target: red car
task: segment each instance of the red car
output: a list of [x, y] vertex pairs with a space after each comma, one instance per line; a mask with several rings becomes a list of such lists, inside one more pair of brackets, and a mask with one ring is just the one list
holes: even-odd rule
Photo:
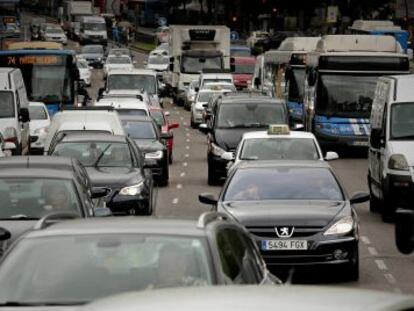
[[255, 57], [234, 57], [234, 60], [232, 64], [234, 65], [234, 70], [233, 75], [234, 83], [237, 89], [240, 89], [247, 88], [251, 82], [252, 77], [254, 72], [256, 60]]
[[166, 141], [169, 157], [169, 162], [171, 165], [173, 158], [173, 140], [174, 138], [172, 129], [180, 127], [178, 123], [170, 123], [167, 117], [169, 114], [169, 112], [165, 112], [162, 108], [155, 107], [151, 107], [150, 110], [150, 114], [151, 116], [155, 121], [159, 128], [161, 132], [165, 134], [169, 134], [169, 138]]

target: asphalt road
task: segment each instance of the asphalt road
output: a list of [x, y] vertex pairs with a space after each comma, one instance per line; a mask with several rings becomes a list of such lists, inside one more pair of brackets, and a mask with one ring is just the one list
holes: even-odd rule
[[[207, 186], [206, 137], [197, 130], [191, 129], [189, 112], [168, 102], [164, 107], [171, 113], [170, 120], [179, 123], [180, 127], [174, 131], [174, 162], [170, 167], [170, 183], [168, 187], [159, 188], [155, 215], [165, 217], [196, 218], [199, 214], [210, 209], [198, 202], [198, 194], [204, 192], [219, 193], [221, 188]], [[360, 218], [361, 235], [360, 240], [360, 280], [356, 282], [332, 283], [327, 275], [321, 273], [309, 279], [300, 280], [295, 282], [326, 284], [332, 286], [340, 286], [379, 290], [391, 292], [398, 292], [414, 294], [414, 255], [408, 256], [399, 254], [394, 243], [394, 225], [382, 223], [379, 215], [369, 213], [368, 204], [362, 204], [356, 207]], [[366, 177], [367, 173], [367, 158], [350, 155], [331, 163], [349, 193], [360, 191], [367, 191]], [[94, 70], [92, 82], [92, 86], [89, 90], [91, 96], [95, 98], [99, 88], [103, 85], [101, 70]], [[147, 57], [142, 54], [136, 54], [137, 67], [143, 67], [143, 62]], [[77, 49], [76, 44], [70, 43], [67, 47]]]

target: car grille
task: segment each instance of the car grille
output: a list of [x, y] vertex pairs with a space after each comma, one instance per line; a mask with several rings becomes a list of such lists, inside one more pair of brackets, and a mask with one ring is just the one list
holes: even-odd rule
[[[247, 227], [247, 230], [252, 234], [259, 237], [264, 238], [279, 238], [276, 233], [275, 228], [274, 226], [270, 227]], [[308, 237], [317, 234], [323, 230], [323, 227], [301, 227], [299, 226], [294, 228], [294, 230], [293, 234], [290, 238]]]

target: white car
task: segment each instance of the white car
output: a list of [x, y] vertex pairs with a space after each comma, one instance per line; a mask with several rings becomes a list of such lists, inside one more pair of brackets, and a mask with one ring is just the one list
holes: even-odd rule
[[232, 91], [226, 89], [220, 90], [208, 90], [202, 89], [204, 90], [200, 90], [196, 96], [194, 103], [191, 106], [191, 127], [193, 128], [197, 128], [199, 124], [203, 123], [204, 121], [203, 116], [204, 110], [205, 112], [205, 107], [213, 96], [231, 92]]
[[55, 27], [49, 27], [45, 28], [43, 35], [43, 37], [44, 41], [55, 42], [62, 43], [60, 44], [66, 45], [67, 43], [67, 37], [62, 28], [58, 26], [53, 26]]
[[109, 56], [106, 60], [105, 64], [104, 65], [104, 73], [106, 77], [108, 73], [108, 72], [115, 69], [120, 70], [130, 70], [134, 68], [134, 64], [131, 58], [128, 56], [122, 55], [124, 56]]
[[[151, 69], [157, 71], [166, 71], [169, 69], [170, 61], [168, 55], [165, 51], [162, 53], [159, 53], [155, 51], [151, 52], [146, 63], [146, 69]], [[166, 53], [166, 55], [163, 55], [163, 53]]]
[[77, 61], [77, 67], [79, 71], [80, 79], [80, 80], [84, 82], [87, 87], [91, 86], [91, 77], [92, 71], [91, 73], [92, 68], [85, 59], [79, 58]]
[[49, 129], [51, 122], [49, 114], [47, 108], [45, 104], [40, 102], [29, 102], [30, 126], [30, 135], [31, 141], [30, 150], [31, 154], [43, 154], [45, 141], [48, 134]]
[[148, 105], [143, 101], [139, 99], [135, 98], [122, 97], [118, 98], [114, 97], [115, 98], [104, 98], [96, 102], [94, 106], [110, 106], [114, 108], [120, 115], [133, 115], [148, 116], [150, 115]]
[[313, 134], [308, 132], [290, 131], [288, 125], [270, 125], [268, 131], [260, 131], [248, 132], [244, 134], [236, 150], [235, 155], [231, 152], [225, 152], [221, 158], [231, 161], [229, 167], [230, 169], [236, 166], [243, 161], [262, 160], [291, 160], [310, 161], [314, 160], [319, 161], [339, 159], [337, 152], [327, 152], [324, 156], [316, 138]]
[[205, 90], [212, 90], [216, 91], [223, 90], [227, 90], [233, 92], [237, 92], [237, 89], [233, 83], [223, 82], [208, 82], [206, 83], [205, 83], [202, 89]]
[[234, 84], [233, 75], [230, 73], [202, 73], [200, 74], [199, 83], [199, 88], [201, 89], [208, 83], [227, 83], [235, 85]]

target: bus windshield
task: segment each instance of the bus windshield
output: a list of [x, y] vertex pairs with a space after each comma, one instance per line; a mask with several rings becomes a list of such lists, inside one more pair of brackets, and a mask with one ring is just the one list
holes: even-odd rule
[[379, 76], [361, 75], [340, 75], [322, 74], [319, 78], [317, 90], [315, 110], [317, 114], [322, 114], [331, 117], [331, 116], [344, 117], [354, 117], [369, 118], [377, 80]]
[[4, 54], [0, 53], [0, 67], [8, 67], [12, 66], [20, 69], [23, 76], [29, 100], [43, 102], [46, 104], [57, 104], [61, 103], [68, 104], [73, 104], [74, 100], [74, 88], [75, 78], [72, 69], [72, 55], [49, 54], [45, 55], [39, 54], [13, 54], [13, 50]]

